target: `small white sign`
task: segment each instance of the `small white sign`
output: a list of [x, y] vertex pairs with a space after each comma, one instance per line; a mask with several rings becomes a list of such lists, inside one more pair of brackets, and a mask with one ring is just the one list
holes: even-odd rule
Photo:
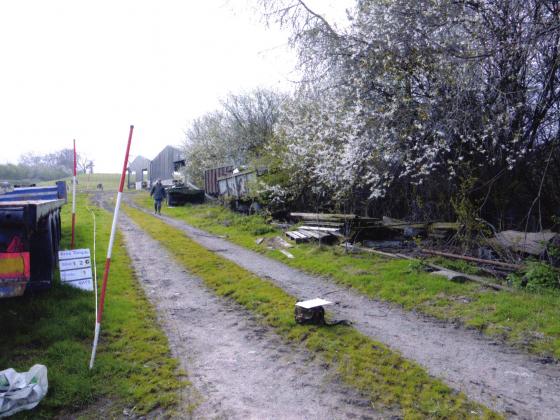
[[76, 250], [71, 250], [59, 251], [59, 259], [63, 260], [70, 259], [81, 258], [90, 257], [90, 250], [88, 249], [74, 249]]
[[61, 282], [80, 289], [89, 291], [93, 291], [93, 286], [91, 264], [90, 253], [90, 249], [76, 249], [78, 250], [59, 251], [59, 266]]
[[87, 268], [83, 269], [74, 269], [63, 271], [60, 272], [61, 276], [61, 280], [64, 282], [79, 280], [90, 278], [92, 277], [92, 272], [91, 268]]
[[59, 260], [59, 268], [61, 271], [66, 270], [79, 269], [89, 267], [91, 267], [91, 262], [89, 257], [87, 258], [83, 258], [64, 260]]
[[92, 281], [91, 277], [90, 279], [82, 280], [78, 280], [69, 282], [65, 282], [65, 284], [67, 284], [73, 287], [78, 288], [82, 290], [89, 291], [93, 291]]
[[295, 305], [306, 309], [310, 309], [315, 307], [329, 305], [334, 303], [320, 298], [316, 298], [314, 299], [298, 302]]

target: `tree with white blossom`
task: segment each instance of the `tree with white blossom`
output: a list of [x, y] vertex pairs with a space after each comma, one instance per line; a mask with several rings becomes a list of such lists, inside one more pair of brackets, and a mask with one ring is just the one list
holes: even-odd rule
[[[294, 101], [284, 110], [277, 131], [285, 147], [286, 170], [301, 176], [284, 186], [324, 200], [363, 208], [369, 201], [395, 201], [388, 192], [411, 193], [406, 199], [424, 202], [441, 192], [454, 195], [467, 180], [474, 179], [473, 197], [484, 196], [499, 185], [498, 197], [513, 193], [512, 187], [525, 194], [541, 180], [543, 156], [558, 159], [560, 109], [559, 56], [560, 22], [558, 2], [550, 0], [418, 0], [358, 0], [348, 14], [348, 24], [339, 28], [314, 11], [302, 0], [262, 1], [268, 20], [292, 28], [291, 42], [298, 52], [302, 81]], [[557, 161], [549, 170], [548, 183], [552, 183], [559, 166]], [[499, 212], [512, 203], [494, 201], [493, 205]], [[508, 182], [512, 177], [520, 180], [521, 186]]]

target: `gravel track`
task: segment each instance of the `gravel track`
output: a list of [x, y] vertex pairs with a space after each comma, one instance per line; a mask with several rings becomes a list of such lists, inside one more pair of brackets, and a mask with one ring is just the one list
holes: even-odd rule
[[[466, 393], [468, 397], [513, 418], [542, 419], [560, 419], [560, 368], [558, 363], [546, 362], [492, 340], [475, 331], [468, 330], [412, 312], [407, 312], [394, 305], [372, 299], [336, 284], [328, 279], [310, 275], [209, 233], [193, 227], [182, 221], [162, 215], [160, 219], [184, 232], [196, 242], [261, 277], [268, 279], [289, 293], [301, 299], [325, 296], [329, 292], [328, 298], [337, 302], [328, 308], [334, 318], [349, 320], [359, 331], [376, 340], [381, 341], [407, 358], [415, 361], [426, 368], [429, 373], [443, 380], [452, 387]], [[129, 200], [129, 204], [141, 210], [145, 210]]]
[[159, 320], [168, 336], [173, 354], [180, 362], [201, 397], [201, 402], [192, 414], [193, 418], [260, 419], [307, 419], [348, 418], [363, 419], [387, 418], [391, 415], [373, 410], [370, 402], [355, 391], [341, 384], [333, 373], [327, 369], [306, 350], [286, 345], [277, 335], [257, 322], [251, 314], [235, 303], [219, 297], [208, 291], [201, 281], [179, 265], [167, 251], [127, 217], [120, 214], [120, 227], [137, 276], [149, 299], [156, 307]]

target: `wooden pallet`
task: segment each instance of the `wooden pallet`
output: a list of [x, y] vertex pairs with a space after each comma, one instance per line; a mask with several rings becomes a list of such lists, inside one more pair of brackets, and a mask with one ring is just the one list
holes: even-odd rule
[[337, 229], [331, 228], [312, 228], [308, 226], [304, 226], [306, 227], [301, 227], [297, 230], [293, 231], [287, 231], [286, 236], [296, 242], [296, 243], [307, 242], [311, 240], [322, 240], [333, 236], [337, 233]]

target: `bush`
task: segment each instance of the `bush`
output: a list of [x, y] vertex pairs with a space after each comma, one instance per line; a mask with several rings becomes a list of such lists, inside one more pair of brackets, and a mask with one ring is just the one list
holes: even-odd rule
[[509, 280], [518, 287], [524, 288], [528, 291], [537, 292], [554, 289], [560, 289], [560, 272], [548, 264], [533, 261], [528, 263], [525, 269], [522, 277], [518, 275], [510, 275]]

